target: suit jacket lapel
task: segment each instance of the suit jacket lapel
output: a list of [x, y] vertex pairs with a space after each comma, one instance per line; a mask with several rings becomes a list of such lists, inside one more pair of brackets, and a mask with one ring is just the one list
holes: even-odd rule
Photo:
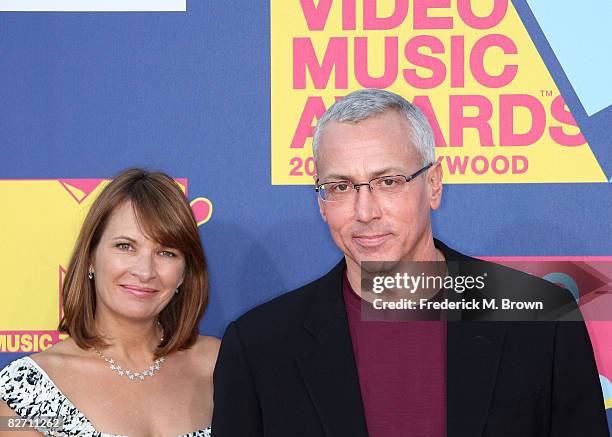
[[342, 294], [342, 279], [345, 265], [344, 260], [321, 280], [318, 292], [314, 300], [308, 317], [303, 326], [316, 340], [313, 348], [297, 359], [297, 363], [326, 435], [330, 436], [367, 437], [367, 431], [357, 372]]
[[448, 437], [463, 436], [471, 436], [476, 437], [482, 434], [492, 399], [504, 338], [505, 330], [500, 323], [492, 322], [464, 322], [449, 322], [447, 334], [448, 343], [447, 350], [447, 423]]
[[[448, 437], [461, 436], [480, 436], [484, 429], [493, 394], [505, 336], [505, 329], [503, 323], [486, 321], [471, 321], [464, 319], [460, 310], [452, 312], [447, 326], [447, 425]], [[435, 245], [444, 253], [446, 260], [451, 262], [453, 271], [449, 271], [450, 275], [461, 274], [471, 274], [470, 267], [475, 260], [451, 249], [436, 239]]]

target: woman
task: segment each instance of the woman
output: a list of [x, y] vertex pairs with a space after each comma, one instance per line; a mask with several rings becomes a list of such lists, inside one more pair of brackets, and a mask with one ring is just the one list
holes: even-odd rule
[[[212, 413], [212, 376], [219, 345], [218, 338], [198, 336], [198, 325], [207, 303], [207, 268], [196, 224], [187, 200], [178, 185], [168, 175], [132, 169], [122, 173], [107, 186], [93, 204], [82, 226], [67, 272], [62, 292], [64, 314], [59, 329], [70, 337], [41, 353], [14, 361], [0, 372], [0, 415], [45, 419], [32, 422], [42, 434], [57, 436], [209, 436]], [[18, 433], [23, 437], [40, 434], [30, 431]], [[60, 419], [63, 423], [44, 422], [50, 418]], [[60, 425], [55, 429], [43, 428], [47, 425]], [[14, 435], [15, 427], [4, 435]]]

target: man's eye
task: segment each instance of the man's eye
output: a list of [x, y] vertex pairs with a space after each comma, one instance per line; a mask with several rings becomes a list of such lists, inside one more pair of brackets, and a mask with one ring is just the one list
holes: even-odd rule
[[330, 187], [330, 191], [334, 192], [341, 193], [349, 191], [349, 185], [345, 183], [337, 183], [339, 184], [335, 184]]
[[403, 181], [398, 178], [394, 177], [388, 177], [384, 178], [378, 179], [376, 185], [380, 187], [385, 189], [390, 188], [398, 188], [402, 185]]

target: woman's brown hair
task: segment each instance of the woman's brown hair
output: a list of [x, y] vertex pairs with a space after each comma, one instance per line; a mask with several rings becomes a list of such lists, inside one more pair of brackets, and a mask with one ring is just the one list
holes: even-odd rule
[[125, 202], [131, 202], [137, 220], [144, 234], [149, 238], [165, 246], [180, 250], [185, 258], [184, 280], [178, 292], [161, 312], [158, 319], [163, 329], [163, 338], [154, 354], [159, 357], [175, 351], [188, 348], [195, 343], [199, 334], [199, 322], [207, 305], [208, 295], [208, 271], [196, 222], [186, 197], [176, 182], [166, 174], [159, 172], [149, 172], [142, 169], [134, 168], [122, 172], [107, 185], [93, 203], [84, 221], [74, 248], [62, 288], [63, 316], [58, 329], [71, 336], [80, 348], [84, 349], [105, 347], [106, 343], [96, 330], [95, 323], [96, 295], [94, 282], [87, 277], [93, 253], [97, 246], [113, 211]]

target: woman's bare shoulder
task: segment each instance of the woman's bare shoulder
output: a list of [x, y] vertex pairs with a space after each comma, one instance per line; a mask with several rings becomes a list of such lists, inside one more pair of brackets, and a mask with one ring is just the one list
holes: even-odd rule
[[51, 370], [63, 368], [66, 364], [70, 362], [75, 358], [79, 358], [84, 356], [86, 352], [79, 348], [73, 340], [68, 338], [57, 343], [44, 351], [30, 355], [30, 358], [36, 362], [41, 367], [45, 370]]
[[212, 376], [212, 375], [217, 358], [221, 341], [218, 338], [210, 336], [199, 336], [193, 348], [192, 358], [197, 361], [198, 367], [200, 367], [205, 374]]
[[[33, 354], [29, 356], [35, 363], [47, 373], [56, 369], [61, 369], [64, 364], [67, 357], [74, 353], [70, 344], [63, 341], [39, 353]], [[13, 417], [21, 417], [7, 404], [8, 400], [4, 401], [0, 398], [0, 416]], [[19, 403], [27, 403], [31, 401], [30, 396], [27, 389], [20, 395], [21, 389], [14, 386], [14, 382], [11, 382], [14, 397], [20, 398]], [[19, 437], [33, 437], [42, 435], [37, 432], [20, 430]], [[13, 431], [9, 431], [3, 432], [0, 428], [0, 437], [10, 437], [14, 436]], [[30, 385], [37, 391], [40, 387]], [[37, 396], [32, 396], [32, 399], [37, 399]], [[22, 383], [19, 387], [23, 387]]]

